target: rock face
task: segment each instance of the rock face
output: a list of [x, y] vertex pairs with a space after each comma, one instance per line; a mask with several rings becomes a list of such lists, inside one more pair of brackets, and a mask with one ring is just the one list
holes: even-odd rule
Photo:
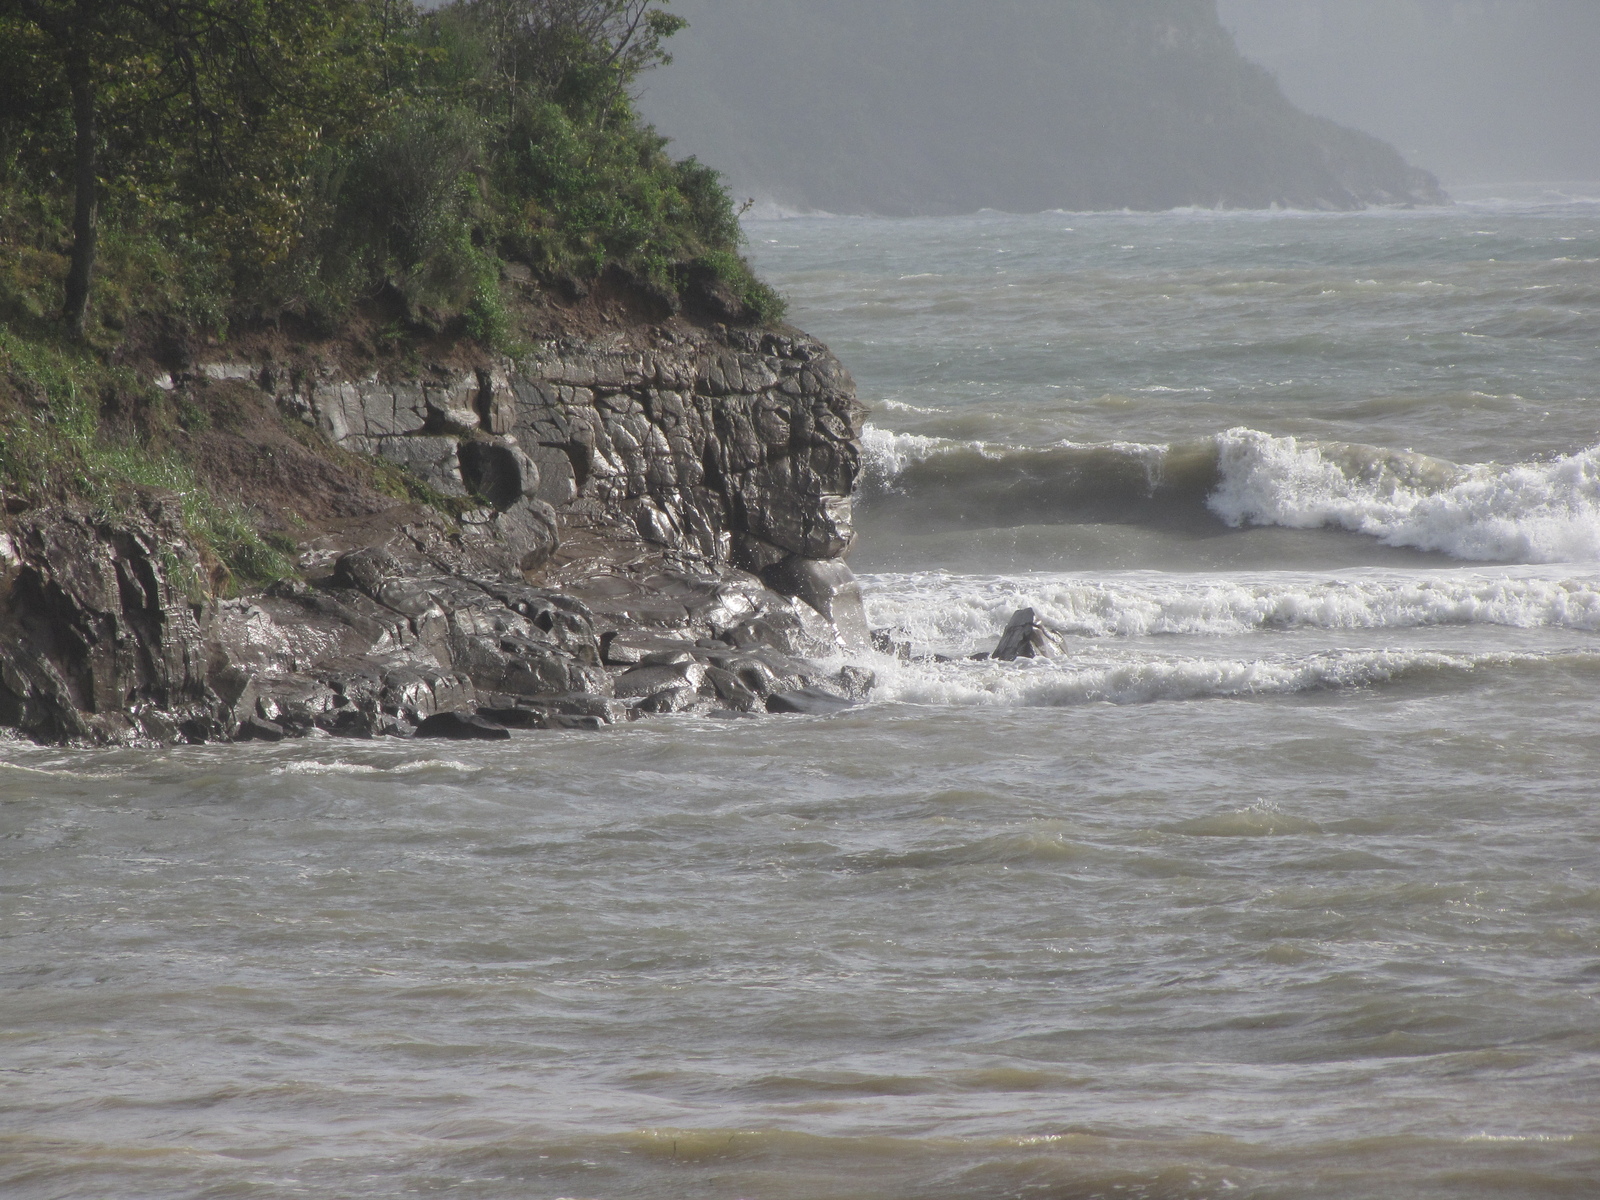
[[860, 411], [849, 376], [825, 346], [799, 333], [730, 331], [717, 336], [659, 331], [649, 344], [602, 347], [591, 344], [549, 345], [519, 369], [505, 362], [468, 370], [435, 370], [428, 379], [395, 382], [290, 377], [273, 386], [279, 401], [341, 446], [401, 465], [445, 496], [479, 495], [504, 515], [550, 506], [626, 520], [648, 542], [692, 551], [707, 560], [759, 572], [790, 559], [833, 560], [848, 552], [854, 540], [850, 498], [859, 469]]
[[255, 386], [338, 448], [395, 463], [456, 507], [459, 519], [410, 505], [301, 545], [302, 578], [232, 601], [211, 598], [205, 565], [183, 537], [173, 502], [155, 493], [116, 520], [61, 508], [24, 512], [0, 529], [0, 724], [40, 740], [109, 743], [280, 739], [305, 735], [501, 738], [507, 728], [588, 729], [638, 716], [677, 712], [827, 711], [870, 686], [854, 667], [834, 677], [807, 659], [865, 639], [858, 591], [841, 559], [854, 540], [849, 504], [859, 465], [860, 411], [848, 376], [825, 347], [798, 332], [653, 329], [644, 342], [552, 344], [516, 369], [508, 362], [424, 369], [417, 378], [349, 380], [324, 369], [256, 362], [211, 364], [173, 387]]
[[84, 513], [56, 510], [25, 514], [0, 539], [0, 593], [7, 600], [0, 621], [0, 726], [15, 727], [43, 740], [110, 742], [142, 737], [167, 740], [213, 734], [214, 698], [207, 685], [207, 665], [197, 608], [189, 599], [203, 578], [199, 563], [182, 539], [174, 509], [157, 502], [122, 522], [110, 523]]

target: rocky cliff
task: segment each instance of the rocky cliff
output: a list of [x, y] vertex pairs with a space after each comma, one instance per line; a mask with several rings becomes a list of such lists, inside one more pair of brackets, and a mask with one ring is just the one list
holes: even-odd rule
[[[258, 593], [216, 599], [214, 567], [182, 535], [177, 496], [152, 491], [119, 516], [57, 506], [14, 513], [0, 529], [0, 724], [41, 740], [162, 743], [307, 735], [505, 737], [507, 727], [587, 727], [661, 712], [825, 711], [857, 697], [871, 680], [851, 667], [826, 671], [812, 661], [868, 636], [844, 557], [854, 539], [849, 505], [859, 466], [860, 412], [849, 377], [825, 347], [797, 331], [732, 329], [674, 321], [543, 343], [518, 362], [470, 355], [353, 370], [336, 356], [243, 343], [231, 354], [213, 350], [156, 375], [155, 385], [190, 402], [227, 400], [242, 422], [207, 455], [238, 495], [293, 544], [300, 573]], [[357, 464], [375, 459], [402, 467], [435, 503], [395, 502], [363, 484]]]

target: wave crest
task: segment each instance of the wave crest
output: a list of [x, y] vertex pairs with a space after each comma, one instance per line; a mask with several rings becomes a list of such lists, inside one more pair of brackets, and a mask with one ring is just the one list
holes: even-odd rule
[[1220, 520], [1227, 525], [1343, 530], [1375, 538], [1386, 545], [1447, 554], [1462, 560], [1540, 564], [1600, 561], [1600, 446], [1541, 462], [1463, 465], [1409, 451], [1352, 443], [1303, 440], [1240, 427], [1199, 442], [1176, 444], [1062, 442], [1041, 448], [957, 441], [867, 427], [863, 435], [862, 507], [933, 532], [945, 527], [1010, 527], [1104, 521], [1151, 524]]
[[1328, 631], [1393, 630], [1459, 625], [1489, 625], [1521, 629], [1554, 628], [1600, 633], [1600, 579], [1436, 574], [1421, 578], [1383, 574], [1336, 578], [1281, 574], [1260, 578], [1173, 578], [1141, 573], [1090, 580], [1072, 576], [1033, 575], [1024, 577], [962, 576], [932, 573], [864, 578], [872, 623], [902, 630], [917, 642], [967, 654], [988, 643], [1015, 610], [1030, 606], [1053, 628], [1076, 637], [1229, 636], [1265, 630], [1307, 629]]
[[1394, 650], [1340, 650], [1304, 655], [1255, 658], [1171, 657], [1134, 655], [1024, 661], [1019, 664], [953, 663], [931, 667], [920, 664], [881, 670], [877, 698], [883, 701], [956, 707], [1069, 707], [1102, 702], [1119, 706], [1168, 701], [1291, 695], [1313, 691], [1375, 687], [1409, 679], [1468, 674], [1483, 668], [1546, 663], [1552, 656], [1535, 654], [1474, 654]]
[[1600, 446], [1547, 462], [1464, 467], [1418, 454], [1350, 444], [1305, 442], [1242, 428], [1228, 431], [1217, 438], [1220, 484], [1207, 500], [1210, 510], [1230, 525], [1275, 525], [1290, 528], [1338, 528], [1375, 537], [1386, 544], [1447, 553], [1460, 559], [1541, 563], [1600, 560]]

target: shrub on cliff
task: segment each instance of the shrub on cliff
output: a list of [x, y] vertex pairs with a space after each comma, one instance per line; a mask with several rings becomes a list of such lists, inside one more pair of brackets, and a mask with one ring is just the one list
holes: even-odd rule
[[[335, 324], [353, 305], [385, 288], [489, 338], [497, 332], [499, 258], [518, 258], [546, 276], [594, 276], [612, 264], [668, 288], [693, 264], [710, 264], [764, 316], [777, 309], [738, 257], [738, 228], [721, 182], [694, 163], [675, 163], [634, 111], [630, 91], [639, 73], [666, 59], [662, 43], [683, 25], [656, 0], [458, 0], [433, 12], [396, 0], [14, 0], [0, 8], [0, 238], [4, 239], [0, 318], [47, 323], [58, 314], [72, 338], [104, 341], [142, 308], [192, 327], [294, 309]], [[91, 299], [110, 298], [98, 329], [91, 321]]]

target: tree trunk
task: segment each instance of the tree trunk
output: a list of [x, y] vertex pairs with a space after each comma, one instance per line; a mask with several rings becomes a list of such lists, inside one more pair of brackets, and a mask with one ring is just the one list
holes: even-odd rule
[[64, 316], [72, 339], [80, 341], [84, 339], [97, 252], [98, 214], [98, 136], [94, 87], [86, 31], [80, 30], [78, 41], [70, 56], [68, 70], [72, 95], [75, 132], [74, 174], [75, 200], [72, 247], [66, 283]]

